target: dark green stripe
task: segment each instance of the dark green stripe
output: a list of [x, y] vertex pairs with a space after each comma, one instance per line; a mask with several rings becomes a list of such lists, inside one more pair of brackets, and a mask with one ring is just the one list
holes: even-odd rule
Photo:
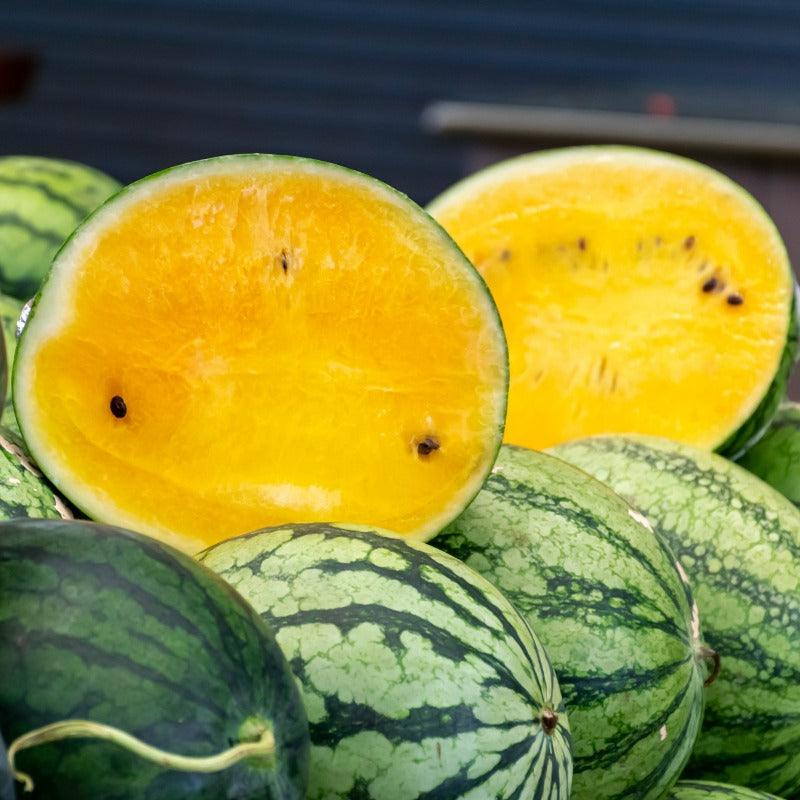
[[83, 205], [78, 203], [71, 197], [60, 193], [54, 190], [53, 187], [45, 182], [33, 180], [29, 178], [10, 178], [0, 174], [0, 186], [19, 187], [34, 189], [40, 193], [49, 200], [65, 207], [73, 214], [76, 223], [81, 222], [91, 209]]
[[57, 247], [63, 243], [65, 236], [59, 232], [36, 227], [36, 226], [14, 212], [5, 212], [0, 214], [0, 227], [13, 227], [21, 229], [25, 232], [32, 238], [41, 239], [50, 244]]

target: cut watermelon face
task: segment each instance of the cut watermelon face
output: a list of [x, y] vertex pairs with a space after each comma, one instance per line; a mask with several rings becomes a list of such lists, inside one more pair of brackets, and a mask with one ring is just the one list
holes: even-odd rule
[[796, 351], [792, 272], [782, 241], [768, 216], [749, 195], [723, 175], [692, 161], [652, 151], [613, 147], [584, 147], [525, 156], [485, 170], [453, 187], [429, 207], [484, 276], [499, 308], [509, 343], [511, 380], [506, 441], [536, 449], [598, 433], [621, 432], [650, 433], [734, 455], [762, 432], [781, 400]]
[[263, 526], [296, 521], [347, 521], [381, 526], [415, 539], [428, 539], [459, 513], [479, 489], [494, 460], [502, 436], [507, 390], [506, 345], [494, 304], [482, 280], [443, 230], [411, 201], [377, 181], [333, 165], [302, 159], [256, 155], [224, 157], [177, 167], [132, 185], [107, 203], [80, 228], [57, 257], [20, 340], [15, 364], [14, 403], [27, 445], [45, 473], [89, 516], [159, 536], [190, 550]]

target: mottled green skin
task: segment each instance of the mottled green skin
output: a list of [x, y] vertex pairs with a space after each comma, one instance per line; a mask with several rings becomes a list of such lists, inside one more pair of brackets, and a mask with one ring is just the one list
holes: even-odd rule
[[150, 763], [115, 745], [89, 739], [66, 740], [21, 752], [17, 765], [34, 777], [37, 797], [53, 800], [175, 800], [186, 797], [195, 800], [300, 800], [305, 797], [308, 749], [307, 721], [293, 677], [270, 631], [253, 611], [231, 588], [199, 563], [156, 540], [119, 529], [89, 523], [22, 520], [0, 523], [0, 728], [7, 743], [33, 729], [66, 718], [88, 719], [112, 725], [170, 752], [192, 756], [217, 754], [240, 740], [240, 727], [249, 719], [263, 720], [272, 729], [278, 744], [273, 763], [247, 761], [215, 774], [178, 772]]
[[569, 713], [574, 745], [573, 799], [582, 800], [636, 797], [642, 800], [657, 800], [678, 778], [687, 761], [701, 724], [706, 666], [697, 654], [696, 611], [688, 585], [680, 576], [671, 552], [640, 516], [608, 488], [564, 461], [530, 450], [504, 445], [489, 479], [475, 502], [431, 543], [460, 558], [503, 591], [539, 635], [553, 662]]
[[[309, 717], [312, 746], [309, 800], [355, 799], [362, 800], [545, 800], [567, 800], [572, 772], [569, 728], [555, 673], [537, 638], [503, 595], [461, 562], [426, 545], [411, 543], [362, 529], [312, 524], [269, 529], [224, 542], [206, 551], [200, 558], [234, 585], [271, 624], [301, 686]], [[544, 731], [541, 714], [548, 708], [556, 712], [559, 720], [551, 735]]]
[[705, 720], [687, 774], [731, 782], [790, 797], [800, 792], [800, 512], [779, 493], [738, 466], [714, 454], [655, 438], [608, 436], [588, 439], [555, 447], [553, 451], [607, 483], [647, 515], [660, 533], [664, 534], [689, 575], [700, 612], [705, 640], [722, 655], [722, 674], [708, 690]]
[[24, 453], [12, 434], [0, 427], [0, 520], [7, 520], [24, 518], [41, 519], [71, 519], [74, 513], [61, 498], [54, 493], [46, 479]]
[[760, 403], [744, 423], [724, 442], [716, 450], [731, 459], [736, 459], [742, 456], [762, 435], [774, 418], [781, 404], [785, 400], [792, 371], [798, 358], [798, 340], [800, 336], [800, 319], [798, 319], [798, 304], [797, 287], [795, 287], [790, 314], [787, 337], [776, 374]]
[[743, 467], [771, 485], [800, 508], [800, 403], [786, 402], [781, 407], [765, 435], [739, 459], [738, 463]]
[[782, 800], [775, 795], [734, 785], [705, 781], [680, 781], [666, 797], [665, 800]]
[[117, 181], [91, 167], [71, 162], [36, 157], [9, 156], [0, 158], [0, 292], [25, 300], [30, 299], [37, 291], [57, 251], [66, 239], [86, 216], [122, 186]]
[[[11, 375], [16, 348], [16, 325], [24, 305], [23, 301], [0, 294], [0, 327], [2, 331], [4, 341], [8, 376]], [[19, 429], [13, 409], [10, 381], [5, 391], [5, 403], [0, 421], [2, 425], [19, 435]]]

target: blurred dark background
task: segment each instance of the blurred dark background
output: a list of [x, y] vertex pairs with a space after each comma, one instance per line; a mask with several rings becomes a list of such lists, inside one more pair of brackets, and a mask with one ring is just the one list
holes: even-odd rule
[[800, 257], [800, 1], [787, 0], [427, 0], [0, 0], [0, 154], [25, 153], [69, 158], [92, 164], [126, 182], [175, 163], [222, 153], [256, 151], [302, 154], [339, 162], [380, 177], [423, 203], [476, 167], [517, 152], [584, 141], [644, 142], [692, 155], [718, 167], [747, 186], [764, 203], [780, 227], [796, 265]]

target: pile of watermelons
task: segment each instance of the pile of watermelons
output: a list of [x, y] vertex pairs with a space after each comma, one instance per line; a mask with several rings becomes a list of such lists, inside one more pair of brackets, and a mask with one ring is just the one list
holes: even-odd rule
[[39, 158], [0, 158], [0, 314], [5, 344], [0, 484], [0, 799], [87, 800], [331, 800], [800, 799], [800, 409], [785, 398], [797, 351], [795, 280], [780, 236], [763, 210], [741, 188], [704, 166], [664, 153], [599, 146], [532, 155], [493, 167], [453, 187], [425, 210], [373, 178], [331, 164], [281, 156], [229, 156], [178, 166], [125, 187], [86, 166]]

